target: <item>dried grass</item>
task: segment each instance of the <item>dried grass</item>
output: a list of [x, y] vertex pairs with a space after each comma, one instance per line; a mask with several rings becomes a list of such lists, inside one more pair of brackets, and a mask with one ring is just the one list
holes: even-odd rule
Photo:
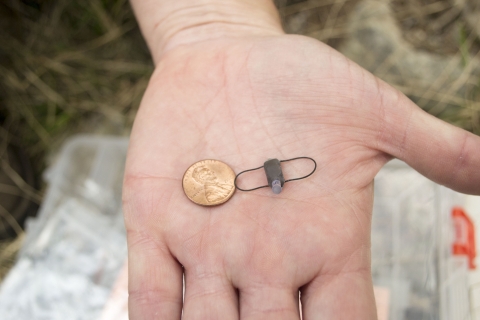
[[[8, 194], [18, 194], [37, 203], [41, 202], [41, 192], [28, 185], [10, 169], [4, 154], [7, 143], [22, 147], [33, 161], [39, 181], [45, 165], [45, 157], [62, 142], [65, 137], [77, 132], [94, 132], [108, 134], [128, 134], [141, 98], [153, 68], [148, 52], [138, 29], [127, 0], [98, 0], [80, 1], [58, 0], [24, 2], [12, 0], [0, 4], [0, 27], [7, 32], [0, 32], [0, 117], [2, 121], [0, 136], [2, 144], [1, 163], [3, 171], [11, 173], [11, 177], [17, 186], [0, 185], [0, 192]], [[10, 225], [18, 235], [15, 239], [0, 244], [0, 280], [11, 264], [23, 238], [22, 228], [4, 208], [0, 208], [0, 222]]]
[[14, 240], [10, 241], [0, 241], [0, 280], [4, 278], [8, 272], [15, 262], [16, 256], [21, 247], [24, 237], [24, 233], [20, 233]]
[[20, 24], [20, 36], [7, 32], [0, 35], [4, 59], [0, 65], [1, 89], [2, 104], [7, 122], [11, 123], [10, 134], [16, 137], [27, 149], [31, 157], [41, 156], [63, 137], [77, 131], [95, 131], [88, 124], [89, 118], [103, 123], [109, 133], [121, 134], [128, 131], [152, 69], [149, 55], [138, 30], [130, 8], [126, 0], [103, 1], [99, 0], [81, 1], [42, 1], [39, 10], [16, 1], [10, 1], [9, 9], [17, 16], [15, 23]]
[[[417, 104], [431, 114], [455, 125], [480, 135], [480, 40], [479, 35], [476, 31], [478, 27], [468, 23], [464, 15], [465, 7], [461, 5], [459, 1], [437, 0], [391, 0], [395, 16], [407, 41], [417, 49], [440, 55], [451, 57], [451, 61], [438, 78], [423, 92], [419, 92], [417, 87], [413, 84], [406, 87], [399, 87], [403, 92], [413, 98]], [[462, 61], [463, 67], [460, 74], [452, 78], [452, 73], [457, 66], [458, 59]], [[480, 10], [478, 13], [478, 23], [480, 23]], [[466, 0], [473, 4], [475, 0]]]

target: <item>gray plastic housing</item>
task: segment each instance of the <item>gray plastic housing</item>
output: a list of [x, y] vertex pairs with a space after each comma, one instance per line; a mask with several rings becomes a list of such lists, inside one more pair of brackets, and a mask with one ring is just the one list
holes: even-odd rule
[[283, 188], [285, 181], [282, 170], [280, 162], [278, 159], [269, 159], [271, 160], [267, 160], [264, 164], [264, 168], [267, 178], [268, 184], [272, 189], [275, 194], [281, 193], [281, 188], [279, 191], [277, 185], [273, 185], [271, 184], [275, 181], [280, 181], [280, 184], [282, 188]]

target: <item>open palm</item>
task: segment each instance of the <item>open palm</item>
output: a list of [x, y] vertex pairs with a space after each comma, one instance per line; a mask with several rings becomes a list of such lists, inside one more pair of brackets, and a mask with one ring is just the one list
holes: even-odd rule
[[[376, 317], [370, 269], [370, 227], [373, 198], [373, 177], [392, 156], [402, 159], [431, 179], [463, 192], [480, 193], [480, 138], [446, 124], [424, 113], [400, 93], [374, 77], [332, 49], [311, 39], [287, 35], [270, 37], [253, 37], [240, 40], [215, 40], [182, 46], [168, 52], [157, 66], [141, 105], [131, 137], [124, 188], [124, 206], [129, 248], [130, 319], [180, 319], [183, 310], [183, 319], [299, 319], [298, 297], [300, 290], [304, 319], [372, 319]], [[218, 159], [230, 165], [235, 172], [259, 166], [269, 158], [286, 159], [299, 156], [310, 156], [318, 162], [317, 173], [305, 180], [287, 183], [281, 194], [275, 195], [268, 189], [237, 193], [226, 203], [217, 207], [201, 207], [188, 200], [182, 189], [182, 175], [192, 163], [205, 159]], [[313, 165], [302, 160], [284, 165], [286, 179], [308, 173]], [[253, 174], [243, 180], [245, 187], [263, 183]], [[185, 299], [182, 303], [182, 278], [184, 274], [186, 283]]]

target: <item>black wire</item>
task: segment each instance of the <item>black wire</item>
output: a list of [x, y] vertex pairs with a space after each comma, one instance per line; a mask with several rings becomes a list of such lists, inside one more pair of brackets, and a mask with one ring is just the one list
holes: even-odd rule
[[290, 179], [286, 180], [285, 183], [287, 182], [304, 179], [310, 176], [316, 171], [317, 165], [316, 161], [312, 158], [308, 157], [297, 157], [295, 158], [284, 160], [279, 161], [282, 162], [286, 162], [299, 159], [308, 159], [314, 162], [314, 168], [309, 174], [302, 177]]
[[[309, 174], [302, 177], [290, 179], [286, 180], [284, 183], [292, 181], [304, 179], [310, 176], [316, 171], [317, 165], [316, 161], [312, 158], [308, 157], [295, 157], [297, 158], [293, 158], [285, 160], [280, 160], [280, 162], [286, 162], [301, 159], [308, 159], [314, 162], [314, 168]], [[268, 184], [263, 186], [257, 187], [250, 189], [242, 189], [238, 187], [237, 183], [236, 183], [239, 176], [244, 173], [257, 170], [262, 168], [265, 166], [260, 166], [260, 167], [252, 169], [245, 170], [237, 174], [235, 178], [234, 183], [235, 186], [238, 190], [247, 192], [252, 191], [263, 188], [270, 186]]]
[[245, 170], [236, 175], [234, 182], [235, 187], [239, 190], [242, 191], [251, 191], [256, 190], [262, 188], [269, 187], [269, 185], [262, 186], [250, 189], [242, 189], [237, 186], [236, 182], [238, 177], [242, 174], [248, 172], [257, 170], [262, 168], [265, 166], [260, 166], [260, 167], [252, 169]]

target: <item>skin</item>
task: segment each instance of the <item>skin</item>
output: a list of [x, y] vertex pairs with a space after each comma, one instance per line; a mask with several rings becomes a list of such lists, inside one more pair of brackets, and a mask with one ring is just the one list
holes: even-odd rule
[[[370, 269], [370, 239], [374, 176], [393, 156], [403, 160], [428, 178], [461, 192], [480, 194], [480, 138], [443, 122], [425, 113], [402, 94], [329, 47], [309, 38], [283, 34], [280, 28], [274, 33], [269, 25], [265, 32], [242, 30], [241, 34], [202, 38], [189, 29], [186, 36], [173, 36], [157, 47], [151, 35], [146, 37], [157, 65], [140, 107], [131, 136], [124, 183], [124, 208], [129, 250], [129, 319], [300, 319], [298, 298], [301, 292], [303, 319], [377, 319]], [[229, 164], [235, 172], [257, 167], [269, 158], [287, 159], [298, 156], [310, 156], [318, 162], [317, 173], [305, 180], [287, 183], [281, 194], [275, 195], [268, 189], [237, 193], [226, 203], [217, 207], [201, 207], [188, 200], [182, 189], [182, 175], [192, 163], [205, 159], [218, 159]], [[283, 165], [286, 178], [304, 175], [311, 169], [311, 163], [299, 161]], [[251, 175], [245, 183], [254, 186], [263, 183], [261, 174]], [[186, 280], [185, 299], [182, 303], [182, 276]]]

